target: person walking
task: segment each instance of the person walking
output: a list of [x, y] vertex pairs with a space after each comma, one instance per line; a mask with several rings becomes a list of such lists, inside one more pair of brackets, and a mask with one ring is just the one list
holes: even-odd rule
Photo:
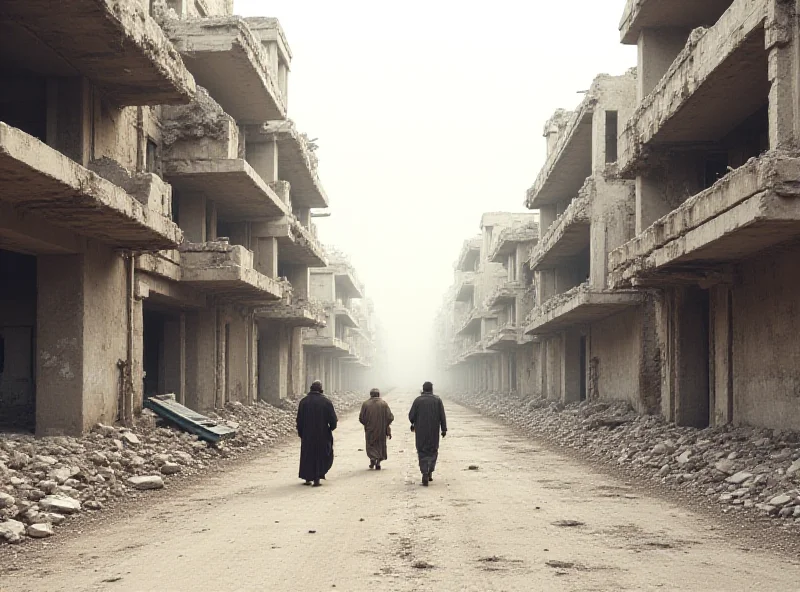
[[324, 394], [321, 381], [314, 381], [310, 388], [310, 392], [299, 402], [296, 421], [297, 432], [301, 440], [301, 448], [299, 477], [304, 480], [306, 485], [320, 486], [320, 480], [325, 478], [333, 463], [334, 456], [333, 449], [333, 437], [332, 432], [336, 429], [338, 421], [333, 404]]
[[411, 431], [415, 432], [416, 444], [422, 478], [422, 485], [427, 487], [432, 478], [438, 457], [439, 434], [445, 438], [447, 431], [446, 417], [443, 403], [439, 397], [433, 394], [433, 386], [431, 382], [425, 382], [420, 395], [413, 402], [409, 415], [409, 420], [411, 424]]
[[373, 388], [370, 392], [370, 398], [363, 403], [360, 411], [359, 420], [364, 427], [366, 444], [366, 452], [370, 462], [369, 469], [381, 470], [381, 462], [387, 459], [387, 437], [391, 439], [391, 427], [394, 417], [387, 402], [381, 398], [379, 389]]

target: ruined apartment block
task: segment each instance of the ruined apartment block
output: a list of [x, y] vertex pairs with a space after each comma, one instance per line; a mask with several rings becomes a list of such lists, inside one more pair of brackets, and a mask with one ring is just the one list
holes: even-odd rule
[[798, 25], [794, 3], [777, 0], [678, 1], [666, 12], [653, 0], [630, 0], [620, 25], [623, 43], [639, 45], [637, 109], [621, 128], [619, 159], [620, 175], [636, 181], [635, 236], [609, 253], [609, 287], [647, 289], [657, 296], [656, 326], [662, 368], [660, 380], [661, 411], [666, 418], [682, 425], [703, 426], [729, 423], [781, 428], [800, 428], [800, 407], [796, 404], [800, 380], [797, 301], [798, 281], [794, 270], [800, 221], [798, 139]]
[[375, 347], [374, 306], [365, 296], [364, 289], [347, 257], [339, 251], [331, 250], [328, 267], [311, 269], [311, 295], [324, 307], [325, 327], [310, 328], [305, 331], [303, 344], [306, 352], [306, 373], [310, 380], [319, 379], [329, 389], [335, 391], [349, 391], [370, 388], [367, 379], [375, 379], [370, 370], [374, 365]]
[[234, 401], [276, 400], [306, 390], [304, 328], [325, 325], [325, 312], [311, 297], [310, 269], [328, 264], [311, 219], [311, 209], [329, 206], [318, 176], [314, 147], [286, 116], [291, 51], [277, 19], [232, 17], [230, 0], [80, 0], [67, 7], [39, 1], [8, 1], [0, 6], [3, 93], [0, 106], [0, 427], [35, 431], [41, 435], [81, 433], [99, 421], [132, 420], [146, 396], [170, 392], [187, 405], [200, 411]]
[[547, 159], [534, 185], [528, 192], [526, 206], [540, 211], [542, 237], [530, 250], [529, 267], [536, 275], [536, 304], [525, 320], [525, 333], [537, 338], [537, 359], [533, 391], [551, 399], [572, 402], [593, 398], [627, 400], [640, 411], [652, 411], [658, 402], [654, 387], [659, 367], [652, 362], [654, 351], [651, 303], [638, 290], [607, 289], [607, 254], [633, 237], [635, 200], [634, 183], [616, 178], [618, 125], [630, 116], [634, 106], [637, 80], [633, 71], [621, 76], [599, 75], [575, 112], [559, 111], [546, 123]]
[[438, 354], [440, 360], [450, 371], [449, 386], [465, 392], [516, 392], [522, 389], [530, 370], [529, 363], [532, 357], [526, 354], [530, 340], [522, 335], [520, 319], [532, 297], [532, 275], [525, 272], [524, 259], [521, 255], [538, 235], [537, 216], [533, 214], [487, 213], [481, 218], [481, 235], [465, 241], [456, 265], [454, 285], [447, 296], [437, 323], [440, 342]]

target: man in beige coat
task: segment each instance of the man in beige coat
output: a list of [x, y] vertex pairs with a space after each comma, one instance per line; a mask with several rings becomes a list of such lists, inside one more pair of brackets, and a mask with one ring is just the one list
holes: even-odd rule
[[378, 388], [373, 388], [370, 392], [370, 398], [362, 404], [359, 420], [365, 429], [366, 451], [370, 461], [370, 469], [381, 470], [381, 461], [387, 460], [387, 438], [391, 439], [391, 430], [390, 426], [394, 418], [388, 404], [380, 396]]

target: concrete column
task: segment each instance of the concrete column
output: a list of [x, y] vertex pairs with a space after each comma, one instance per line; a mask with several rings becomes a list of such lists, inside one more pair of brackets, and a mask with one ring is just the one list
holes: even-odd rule
[[186, 368], [186, 332], [185, 315], [181, 314], [177, 319], [166, 321], [164, 327], [164, 345], [163, 360], [164, 372], [160, 375], [164, 382], [164, 388], [162, 392], [174, 393], [178, 402], [184, 404], [185, 400]]
[[710, 337], [711, 351], [710, 359], [711, 393], [710, 400], [712, 412], [712, 425], [719, 426], [734, 422], [733, 373], [733, 329], [732, 292], [730, 286], [720, 285], [712, 288], [710, 292], [711, 333]]
[[265, 142], [253, 143], [248, 144], [247, 157], [247, 161], [252, 167], [266, 183], [274, 182], [279, 180], [278, 159], [278, 151], [277, 142], [273, 139]]
[[206, 204], [206, 241], [216, 241], [218, 237], [218, 216], [216, 204], [209, 199]]
[[295, 207], [293, 214], [297, 217], [299, 221], [304, 227], [309, 228], [311, 220], [310, 215], [310, 208], [306, 207]]
[[273, 237], [257, 238], [257, 247], [255, 267], [257, 271], [271, 278], [278, 278], [278, 243], [277, 238]]
[[564, 332], [562, 337], [563, 355], [562, 372], [561, 376], [563, 399], [563, 403], [572, 403], [581, 401], [580, 397], [581, 373], [583, 370], [580, 363], [580, 346], [581, 336], [579, 332], [573, 328]]
[[185, 405], [190, 408], [199, 411], [211, 410], [215, 407], [217, 385], [216, 366], [217, 352], [217, 317], [215, 307], [207, 310], [186, 313], [186, 384]]
[[541, 233], [542, 237], [546, 233], [550, 226], [554, 223], [558, 216], [557, 207], [555, 204], [541, 206], [539, 209], [540, 215], [540, 223]]
[[547, 398], [551, 400], [562, 400], [563, 386], [562, 374], [563, 372], [563, 333], [549, 338], [546, 342], [546, 356], [544, 372], [546, 377], [546, 388]]
[[299, 327], [289, 328], [291, 334], [290, 345], [290, 394], [296, 395], [302, 393], [305, 388], [305, 360], [304, 349], [302, 343], [302, 328]]
[[663, 77], [678, 55], [684, 48], [690, 33], [689, 29], [673, 29], [642, 29], [638, 42], [637, 102], [641, 102], [655, 87]]
[[672, 209], [665, 201], [660, 187], [658, 183], [646, 177], [640, 176], [636, 178], [636, 218], [635, 233], [638, 235], [651, 225], [655, 221], [669, 213]]
[[239, 402], [245, 404], [248, 400], [252, 368], [250, 364], [250, 355], [248, 345], [249, 334], [252, 327], [252, 319], [248, 313], [234, 310], [228, 312], [226, 360], [226, 395], [225, 402]]
[[260, 345], [259, 350], [259, 364], [258, 375], [259, 379], [258, 392], [259, 399], [272, 403], [276, 403], [286, 397], [288, 382], [288, 368], [289, 346], [285, 328], [279, 324], [273, 323], [264, 323], [259, 326]]
[[180, 195], [178, 206], [178, 218], [177, 222], [183, 232], [188, 242], [197, 243], [201, 243], [206, 242], [207, 232], [207, 201], [204, 196], [196, 195]]
[[796, 89], [798, 82], [798, 60], [796, 56], [797, 32], [795, 28], [792, 43], [787, 46], [775, 46], [768, 53], [768, 74], [771, 85], [769, 95], [769, 142], [771, 150], [791, 149], [795, 146], [796, 140], [800, 135], [798, 131], [800, 110], [798, 106], [798, 93]]
[[62, 256], [38, 256], [37, 261], [37, 271], [36, 400], [36, 434], [42, 436], [51, 436], [69, 434], [76, 435], [81, 433], [83, 425], [83, 314], [83, 255], [66, 255]]
[[310, 279], [310, 274], [308, 266], [302, 265], [291, 265], [288, 270], [289, 276], [288, 278], [292, 286], [294, 295], [298, 298], [305, 299], [309, 299]]

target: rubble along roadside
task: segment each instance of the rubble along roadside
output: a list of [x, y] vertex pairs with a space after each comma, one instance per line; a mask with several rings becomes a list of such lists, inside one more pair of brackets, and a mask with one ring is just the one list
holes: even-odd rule
[[474, 394], [450, 394], [451, 399], [482, 414], [511, 425], [534, 437], [540, 437], [557, 445], [576, 450], [582, 456], [616, 464], [640, 478], [647, 479], [665, 488], [704, 497], [720, 505], [722, 512], [772, 518], [777, 524], [794, 527], [800, 524], [800, 432], [749, 427], [725, 426], [702, 429], [676, 426], [656, 416], [637, 414], [628, 403], [592, 401], [566, 405], [540, 398], [521, 398], [511, 395]]
[[[99, 512], [112, 503], [134, 498], [150, 490], [163, 489], [170, 481], [200, 474], [214, 461], [234, 459], [245, 453], [277, 444], [295, 431], [297, 400], [283, 400], [278, 407], [261, 401], [249, 406], [236, 402], [226, 404], [225, 408], [207, 414], [208, 418], [236, 425], [237, 435], [213, 447], [197, 437], [167, 424], [146, 408], [134, 429], [100, 424], [85, 436], [36, 438], [26, 434], [0, 434], [0, 543], [20, 543], [26, 540], [48, 538], [54, 534], [54, 527], [77, 520], [86, 512]], [[330, 395], [337, 412], [344, 413], [361, 404], [364, 396], [354, 393]]]

